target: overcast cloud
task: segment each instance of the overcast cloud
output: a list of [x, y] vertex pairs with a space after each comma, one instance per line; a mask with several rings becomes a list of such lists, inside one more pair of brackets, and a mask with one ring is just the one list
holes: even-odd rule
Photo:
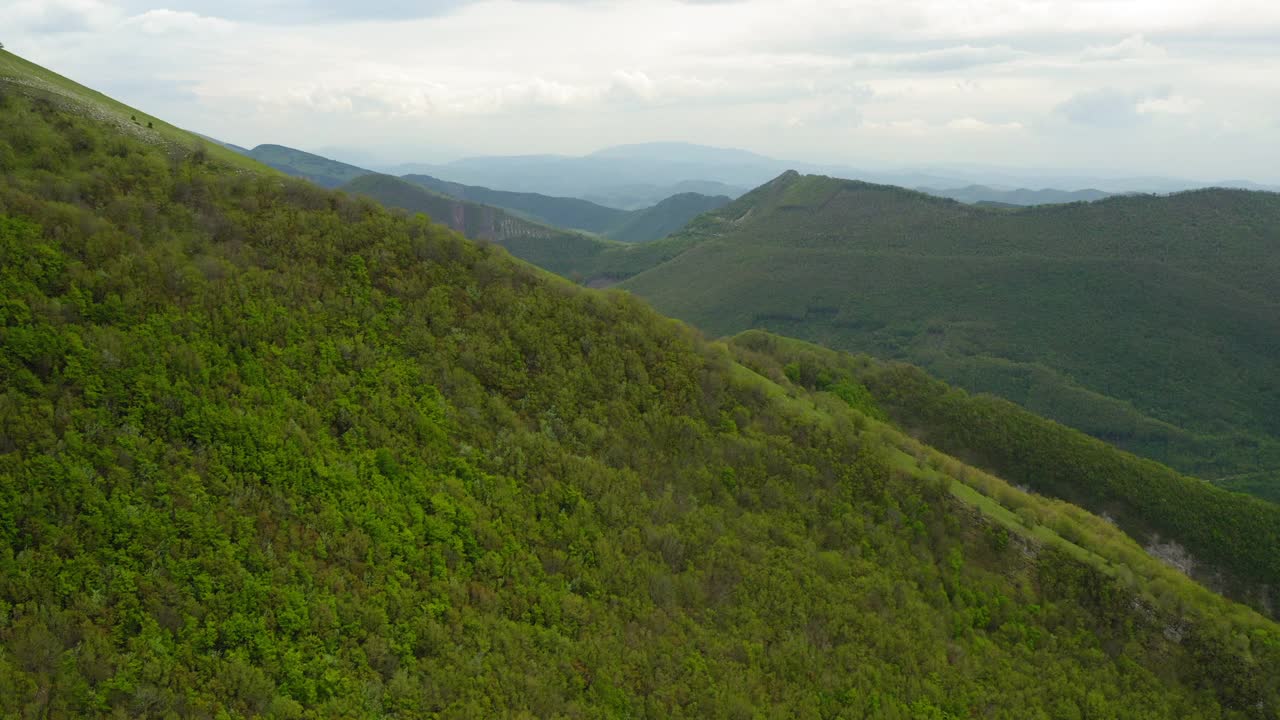
[[1280, 181], [1280, 8], [1274, 0], [837, 0], [561, 0], [308, 1], [300, 0], [0, 0], [4, 42], [9, 49], [177, 124], [241, 145], [274, 142], [387, 162], [438, 160], [471, 154], [584, 153], [612, 144], [672, 140], [740, 147], [783, 158], [870, 167], [972, 163], [1174, 175], [1196, 178]]

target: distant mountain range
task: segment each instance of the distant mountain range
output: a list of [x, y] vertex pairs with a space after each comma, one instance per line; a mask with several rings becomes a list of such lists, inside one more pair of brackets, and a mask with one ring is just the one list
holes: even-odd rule
[[[661, 199], [653, 205], [634, 210], [624, 210], [577, 198], [556, 197], [538, 193], [503, 191], [441, 180], [427, 175], [405, 175], [403, 180], [465, 203], [447, 208], [437, 203], [436, 210], [453, 213], [455, 208], [478, 204], [507, 211], [504, 215], [489, 215], [498, 218], [510, 214], [512, 221], [520, 218], [544, 226], [583, 231], [626, 242], [643, 242], [663, 237], [682, 228], [697, 214], [722, 207], [732, 200], [726, 195], [709, 196], [691, 192], [680, 192]], [[387, 182], [389, 176], [311, 153], [279, 145], [265, 144], [248, 151], [222, 143], [218, 144], [239, 150], [262, 163], [293, 176], [305, 178], [323, 187], [353, 189], [375, 197], [393, 188], [392, 197], [406, 198], [404, 189]], [[420, 207], [427, 200], [414, 196], [413, 209], [427, 212], [468, 235], [480, 239], [493, 239], [502, 232], [489, 229], [478, 235], [471, 233], [482, 226], [450, 222], [450, 216], [439, 216]], [[353, 181], [375, 175], [383, 179], [369, 183], [350, 185]], [[470, 211], [475, 218], [483, 215], [478, 208]], [[403, 201], [388, 204], [404, 207]]]
[[651, 207], [630, 211], [604, 206], [583, 199], [555, 197], [536, 193], [518, 193], [448, 182], [424, 175], [407, 175], [402, 179], [452, 197], [502, 208], [548, 225], [581, 230], [628, 242], [642, 242], [663, 237], [682, 228], [696, 215], [722, 207], [732, 201], [728, 196], [708, 196], [695, 193], [682, 193], [667, 198]]
[[1243, 180], [1201, 181], [1165, 177], [1085, 175], [1070, 170], [1023, 170], [977, 166], [956, 166], [892, 169], [857, 168], [842, 164], [797, 162], [777, 159], [742, 150], [681, 143], [648, 143], [611, 147], [583, 156], [543, 155], [473, 157], [437, 165], [409, 164], [378, 168], [395, 175], [424, 174], [454, 182], [520, 192], [535, 192], [586, 199], [627, 210], [649, 205], [673, 194], [688, 192], [735, 197], [791, 168], [797, 171], [905, 187], [973, 203], [986, 202], [1026, 205], [1094, 200], [1115, 193], [1169, 193], [1205, 187], [1228, 187], [1253, 190], [1280, 190], [1280, 188]]
[[1011, 190], [1002, 190], [981, 185], [971, 185], [963, 188], [943, 189], [917, 188], [923, 192], [972, 204], [1002, 205], [1012, 207], [1094, 201], [1109, 197], [1113, 194], [1093, 189], [1073, 191], [1049, 189], [1033, 190], [1022, 188]]
[[[966, 166], [888, 170], [866, 169], [834, 164], [788, 162], [741, 150], [682, 143], [655, 143], [615, 146], [583, 156], [544, 155], [471, 157], [444, 164], [377, 165], [371, 170], [278, 145], [261, 145], [249, 151], [221, 142], [268, 165], [327, 187], [336, 187], [360, 175], [376, 171], [397, 176], [425, 176], [427, 184], [440, 191], [443, 184], [487, 191], [578, 199], [616, 210], [636, 210], [651, 207], [670, 197], [687, 193], [734, 198], [788, 170], [904, 187], [973, 204], [1024, 206], [1092, 201], [1116, 194], [1163, 194], [1207, 187], [1220, 187], [1279, 192], [1280, 187], [1242, 180], [1207, 182], [1166, 177], [1081, 175], [1065, 170], [1016, 170], [996, 167]], [[520, 211], [518, 207], [474, 198], [470, 199]], [[568, 225], [597, 232], [598, 223], [588, 222], [589, 227]]]
[[[468, 158], [440, 165], [410, 164], [380, 167], [383, 172], [398, 175], [427, 175], [462, 184], [483, 186], [516, 192], [535, 193], [579, 198], [619, 209], [632, 210], [651, 206], [668, 197], [688, 193], [737, 197], [772, 174], [769, 159], [739, 151], [722, 151], [690, 145], [665, 144], [652, 146], [654, 151], [647, 155], [637, 148], [613, 148], [583, 157], [544, 155]], [[676, 151], [673, 147], [688, 148], [689, 158]]]

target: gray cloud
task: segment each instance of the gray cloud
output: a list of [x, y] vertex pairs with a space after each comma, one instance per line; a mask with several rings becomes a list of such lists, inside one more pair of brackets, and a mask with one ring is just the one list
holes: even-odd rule
[[352, 2], [348, 0], [226, 0], [220, 3], [207, 0], [123, 0], [119, 6], [129, 14], [140, 14], [149, 10], [164, 9], [196, 13], [241, 22], [275, 24], [320, 23], [351, 21], [389, 21], [433, 17], [449, 13], [474, 2], [474, 0], [382, 0], [375, 2]]
[[966, 69], [986, 65], [1004, 63], [1026, 57], [1029, 53], [1017, 51], [1007, 46], [979, 47], [966, 45], [962, 46], [931, 50], [895, 57], [886, 61], [885, 65], [896, 70], [926, 72], [942, 72]]
[[1056, 111], [1072, 123], [1099, 128], [1122, 128], [1134, 126], [1144, 120], [1143, 114], [1139, 112], [1139, 105], [1146, 100], [1168, 96], [1168, 90], [1160, 92], [1127, 91], [1111, 87], [1104, 88], [1078, 93], [1056, 107]]
[[1134, 169], [1274, 179], [1280, 158], [1280, 60], [1271, 44], [1240, 39], [1280, 36], [1280, 4], [1270, 0], [1195, 1], [1125, 0], [1122, 13], [1113, 2], [1066, 0], [497, 0], [362, 0], [4, 0], [4, 39], [12, 50], [160, 117], [242, 145], [273, 141], [308, 147], [359, 145], [404, 162], [432, 147], [456, 148], [458, 154], [587, 152], [605, 145], [663, 138], [745, 147], [775, 156], [856, 164], [957, 162], [1126, 165]]

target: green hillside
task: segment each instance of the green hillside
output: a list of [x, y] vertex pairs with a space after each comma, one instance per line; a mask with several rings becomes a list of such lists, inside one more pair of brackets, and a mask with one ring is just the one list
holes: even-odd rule
[[279, 145], [265, 144], [251, 149], [247, 154], [262, 163], [295, 177], [301, 177], [326, 188], [335, 188], [357, 178], [371, 174], [368, 170], [310, 153]]
[[1280, 194], [1208, 189], [1165, 197], [1137, 196], [1013, 211], [974, 207], [901, 189], [789, 173], [702, 220], [700, 226], [668, 239], [692, 249], [626, 282], [625, 287], [651, 300], [657, 308], [719, 335], [760, 327], [838, 348], [913, 362], [964, 388], [998, 395], [1125, 448], [1232, 487], [1280, 500], [1280, 283]]
[[499, 191], [440, 180], [427, 175], [405, 175], [403, 179], [426, 188], [455, 198], [498, 207], [544, 224], [587, 231], [625, 242], [643, 242], [660, 239], [683, 228], [696, 216], [722, 207], [730, 202], [729, 197], [684, 193], [675, 195], [647, 208], [629, 211], [607, 207], [576, 198], [553, 197], [540, 194]]
[[[372, 201], [135, 138], [129, 129], [31, 91], [26, 83], [0, 80], [0, 680], [0, 717], [419, 718], [563, 717], [782, 718], [1275, 718], [1280, 707], [1280, 626], [1154, 560], [1117, 527], [1064, 503], [1029, 494], [914, 440], [896, 426], [909, 410], [891, 402], [894, 372], [838, 356], [872, 374], [811, 379], [785, 343], [712, 343], [625, 293], [584, 290], [420, 217], [390, 212]], [[1263, 548], [1272, 538], [1242, 517], [1241, 539]], [[905, 380], [903, 394], [928, 396]]]
[[1186, 571], [1202, 581], [1262, 608], [1280, 608], [1280, 556], [1273, 550], [1280, 545], [1280, 505], [1223, 489], [1122, 451], [1075, 430], [1037, 416], [1009, 402], [987, 395], [973, 395], [949, 387], [911, 365], [878, 362], [758, 331], [747, 331], [730, 341], [746, 364], [779, 381], [789, 380], [808, 389], [841, 392], [841, 387], [864, 388], [863, 400], [926, 443], [1018, 485], [1083, 507], [1096, 508], [1146, 548], [1177, 542]]

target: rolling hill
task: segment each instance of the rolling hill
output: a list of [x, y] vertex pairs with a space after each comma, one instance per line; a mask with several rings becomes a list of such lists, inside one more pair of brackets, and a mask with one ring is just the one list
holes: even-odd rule
[[632, 211], [604, 233], [607, 237], [626, 242], [643, 242], [663, 238], [686, 227], [691, 220], [701, 214], [721, 208], [731, 201], [727, 196], [708, 196], [695, 193], [685, 193], [671, 196], [649, 208]]
[[459, 199], [505, 209], [537, 222], [553, 226], [585, 231], [626, 242], [642, 242], [659, 239], [682, 228], [696, 215], [722, 207], [731, 201], [727, 196], [708, 196], [692, 193], [674, 195], [650, 207], [629, 211], [608, 207], [576, 198], [553, 197], [536, 193], [508, 192], [444, 181], [430, 176], [409, 174], [402, 179], [439, 193]]
[[[1080, 468], [1104, 467], [1114, 449], [1075, 442], [1004, 406], [984, 409], [1006, 432], [968, 434], [968, 401], [916, 371], [757, 335], [713, 343], [626, 293], [588, 291], [431, 222], [204, 149], [179, 131], [143, 134], [75, 86], [53, 102], [24, 68], [0, 78], [0, 674], [0, 715], [7, 717], [601, 717], [1088, 717], [1271, 718], [1280, 708], [1280, 626], [1153, 558], [1119, 528], [1074, 506], [1027, 492], [910, 437], [911, 428], [1020, 476], [1064, 456]], [[1275, 573], [1273, 505], [1160, 475], [1157, 487], [1212, 498], [1202, 514], [1152, 498], [1117, 520], [1135, 532], [1139, 523], [1201, 543], [1205, 559], [1262, 584]], [[1131, 482], [1104, 472], [1078, 491], [1122, 500]], [[717, 220], [701, 215], [690, 227], [710, 232]]]
[[368, 170], [310, 153], [279, 145], [262, 144], [247, 152], [248, 156], [264, 164], [277, 169], [291, 176], [304, 178], [326, 188], [335, 188], [355, 179], [373, 173]]
[[761, 327], [838, 348], [911, 361], [969, 390], [991, 392], [1125, 448], [1232, 487], [1280, 500], [1280, 284], [1280, 195], [1247, 191], [1203, 190], [1165, 197], [1135, 196], [1014, 211], [969, 206], [897, 188], [788, 173], [665, 241], [688, 248], [673, 259], [627, 280], [623, 286], [652, 301], [657, 308], [719, 335]]

